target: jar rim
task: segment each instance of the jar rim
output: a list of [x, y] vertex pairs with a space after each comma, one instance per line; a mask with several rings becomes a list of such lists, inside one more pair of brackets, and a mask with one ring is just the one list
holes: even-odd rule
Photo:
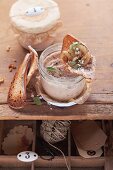
[[[43, 59], [45, 56], [43, 55], [47, 54], [45, 53], [52, 49], [52, 52], [47, 55], [47, 56], [53, 53], [54, 52], [56, 52], [61, 51], [62, 45], [62, 43], [56, 43], [52, 45], [47, 48], [41, 53], [38, 64], [39, 71], [42, 77], [44, 78], [44, 74], [43, 76], [44, 73], [47, 77], [48, 78], [51, 80], [62, 82], [66, 80], [75, 81], [75, 79], [77, 80], [76, 83], [78, 83], [84, 79], [84, 77], [82, 76], [78, 76], [75, 78], [76, 77], [72, 78], [74, 77], [55, 77], [47, 73], [44, 68], [42, 64], [41, 64], [43, 60]], [[55, 50], [53, 50], [53, 49], [57, 49]]]

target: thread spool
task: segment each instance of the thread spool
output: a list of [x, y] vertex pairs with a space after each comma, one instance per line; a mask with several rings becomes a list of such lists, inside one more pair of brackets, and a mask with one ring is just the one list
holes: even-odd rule
[[60, 149], [53, 145], [53, 144], [61, 141], [65, 139], [67, 135], [68, 130], [70, 127], [71, 122], [69, 121], [42, 121], [42, 123], [40, 129], [40, 133], [43, 139], [51, 146], [55, 149], [59, 151], [60, 151], [63, 156], [67, 169], [70, 170], [70, 167], [67, 162], [66, 158], [64, 154]]
[[71, 121], [42, 121], [42, 123], [40, 129], [40, 133], [44, 140], [49, 143], [53, 144], [61, 141], [65, 139], [67, 135], [67, 132], [69, 128], [71, 123], [69, 122]]

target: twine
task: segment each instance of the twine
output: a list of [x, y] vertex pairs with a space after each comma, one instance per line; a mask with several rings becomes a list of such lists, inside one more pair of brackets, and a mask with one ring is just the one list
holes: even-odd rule
[[67, 132], [70, 126], [70, 121], [42, 121], [42, 123], [40, 129], [40, 133], [43, 138], [46, 142], [48, 142], [52, 144], [56, 143], [65, 139], [67, 135]]
[[60, 149], [53, 145], [53, 144], [61, 141], [65, 139], [67, 135], [68, 130], [70, 127], [71, 122], [69, 121], [42, 121], [42, 123], [40, 129], [40, 133], [43, 139], [51, 146], [57, 150], [60, 151], [63, 156], [67, 169], [70, 170], [70, 168], [67, 162], [65, 154]]

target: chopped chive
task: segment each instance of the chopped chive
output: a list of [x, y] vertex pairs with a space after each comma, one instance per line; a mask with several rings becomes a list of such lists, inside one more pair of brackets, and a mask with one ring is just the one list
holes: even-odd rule
[[78, 64], [76, 65], [72, 68], [77, 69], [81, 68], [81, 65]]
[[75, 66], [76, 64], [76, 62], [74, 61], [70, 61], [69, 64], [71, 67]]
[[75, 61], [71, 61], [70, 63], [69, 61], [69, 65], [74, 69], [82, 68], [80, 67], [82, 66]]
[[33, 98], [34, 104], [39, 105], [37, 106], [42, 105], [42, 103], [39, 97], [37, 96]]
[[56, 69], [52, 67], [47, 67], [47, 71], [52, 72], [56, 71]]
[[71, 44], [69, 48], [71, 50], [75, 50], [75, 48], [79, 46], [79, 42], [75, 42]]

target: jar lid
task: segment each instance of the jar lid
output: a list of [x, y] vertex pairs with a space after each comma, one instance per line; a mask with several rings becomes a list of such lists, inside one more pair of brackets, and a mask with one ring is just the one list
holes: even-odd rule
[[17, 0], [12, 6], [10, 12], [10, 16], [13, 27], [14, 26], [19, 30], [30, 33], [40, 33], [45, 32], [49, 30], [55, 26], [59, 21], [58, 21], [60, 17], [60, 12], [57, 3], [52, 0], [23, 0]]

